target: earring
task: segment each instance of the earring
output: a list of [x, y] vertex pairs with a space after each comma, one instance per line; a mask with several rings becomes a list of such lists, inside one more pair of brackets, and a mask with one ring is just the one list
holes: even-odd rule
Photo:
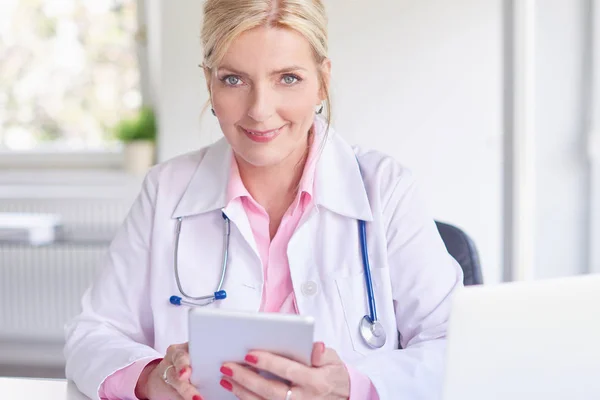
[[319, 110], [316, 111], [316, 114], [320, 114], [322, 113], [324, 108], [323, 104], [321, 104], [321, 108], [320, 106]]
[[211, 108], [211, 114], [212, 112], [213, 116], [216, 116], [216, 112], [215, 112], [214, 108]]

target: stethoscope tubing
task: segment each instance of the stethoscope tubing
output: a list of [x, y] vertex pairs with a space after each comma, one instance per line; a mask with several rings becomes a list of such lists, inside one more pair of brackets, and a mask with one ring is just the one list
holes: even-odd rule
[[[178, 266], [179, 240], [181, 231], [182, 217], [177, 217], [175, 231], [174, 254], [174, 266], [176, 282], [179, 291], [186, 300], [183, 299], [177, 296], [171, 296], [170, 301], [173, 305], [204, 306], [209, 304], [216, 300], [224, 299], [226, 296], [226, 292], [222, 290], [226, 273], [229, 253], [230, 233], [230, 220], [223, 212], [222, 214], [225, 226], [224, 235], [224, 247], [222, 264], [220, 281], [215, 292], [211, 295], [195, 297], [188, 295], [183, 288], [179, 277]], [[197, 301], [208, 301], [201, 304], [194, 303]]]
[[365, 277], [365, 281], [367, 293], [370, 317], [372, 322], [377, 322], [377, 317], [375, 299], [373, 288], [369, 258], [368, 251], [366, 231], [366, 222], [363, 220], [358, 220], [360, 241], [361, 245], [361, 252]]
[[[184, 290], [179, 279], [178, 264], [178, 254], [179, 240], [181, 229], [182, 217], [178, 217], [176, 221], [174, 252], [174, 264], [176, 283], [181, 294], [186, 300], [176, 296], [172, 296], [171, 303], [175, 305], [202, 306], [207, 305], [216, 300], [224, 298], [222, 289], [226, 274], [229, 254], [230, 234], [230, 220], [223, 212], [222, 214], [225, 223], [224, 242], [224, 246], [221, 276], [217, 289], [214, 294], [210, 295], [195, 297], [188, 295]], [[368, 251], [366, 228], [366, 222], [363, 220], [358, 220], [360, 246], [368, 300], [369, 312], [369, 316], [372, 322], [377, 322], [377, 314]], [[194, 303], [198, 301], [208, 301], [201, 304]]]

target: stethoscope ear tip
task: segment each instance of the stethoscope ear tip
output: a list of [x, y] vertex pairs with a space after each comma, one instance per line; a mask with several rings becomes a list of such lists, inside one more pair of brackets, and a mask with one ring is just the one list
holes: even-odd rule
[[214, 293], [215, 300], [222, 300], [226, 298], [227, 296], [227, 294], [225, 290], [221, 290]]
[[181, 301], [182, 301], [181, 297], [175, 296], [171, 296], [169, 300], [172, 305], [177, 305], [177, 306], [181, 305]]

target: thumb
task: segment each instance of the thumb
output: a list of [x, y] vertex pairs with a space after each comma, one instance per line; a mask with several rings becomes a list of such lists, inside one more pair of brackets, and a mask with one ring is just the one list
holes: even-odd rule
[[321, 367], [327, 365], [333, 364], [337, 364], [341, 362], [339, 357], [336, 351], [330, 348], [327, 348], [323, 342], [314, 342], [311, 357], [311, 362], [313, 367]]

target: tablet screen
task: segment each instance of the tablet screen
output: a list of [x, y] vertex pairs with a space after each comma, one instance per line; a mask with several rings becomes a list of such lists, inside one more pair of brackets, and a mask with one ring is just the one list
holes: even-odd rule
[[264, 313], [198, 308], [189, 311], [189, 346], [192, 370], [191, 380], [205, 399], [233, 399], [237, 398], [219, 385], [221, 378], [220, 368], [224, 362], [237, 362], [244, 365], [244, 358], [250, 350], [263, 350], [275, 353], [310, 366], [310, 361], [314, 338], [314, 318], [290, 314]]

